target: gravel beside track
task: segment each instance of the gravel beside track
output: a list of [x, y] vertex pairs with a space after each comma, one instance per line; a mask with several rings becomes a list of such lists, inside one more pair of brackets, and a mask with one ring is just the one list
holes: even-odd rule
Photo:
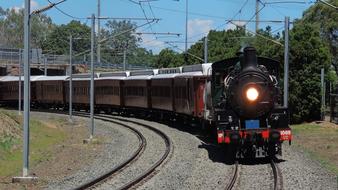
[[287, 160], [284, 162], [280, 162], [278, 165], [282, 173], [283, 177], [283, 183], [284, 189], [315, 189], [322, 190], [320, 189], [331, 190], [338, 190], [338, 177], [324, 169], [318, 162], [310, 159], [304, 152], [297, 150], [293, 147], [291, 147], [286, 142], [283, 146], [283, 154], [282, 159]]
[[[169, 126], [155, 122], [132, 118], [115, 117], [137, 122], [157, 128], [171, 138], [172, 150], [165, 163], [156, 169], [152, 176], [133, 188], [140, 189], [225, 189], [233, 175], [234, 164], [228, 164], [226, 158], [226, 151], [221, 147], [208, 143], [193, 130], [191, 126], [182, 126], [182, 124], [174, 123]], [[129, 130], [115, 124], [95, 120], [96, 124], [96, 133], [105, 136], [105, 150], [93, 160], [92, 164], [84, 167], [80, 170], [61, 180], [57, 179], [49, 185], [47, 189], [70, 189], [99, 175], [106, 172], [130, 156], [137, 147], [139, 142], [136, 136]], [[282, 177], [283, 189], [327, 189], [338, 190], [338, 182], [336, 176], [327, 171], [317, 162], [310, 159], [307, 155], [300, 151], [285, 143], [283, 146], [283, 155], [281, 160], [277, 163]], [[147, 144], [139, 159], [126, 167], [104, 183], [97, 187], [97, 189], [117, 189], [147, 169], [158, 160], [163, 154], [165, 147], [163, 139], [155, 133], [141, 126], [128, 122], [124, 122], [132, 127], [140, 130], [147, 140]], [[252, 164], [248, 163], [240, 162], [238, 170], [238, 177], [233, 189], [273, 189], [274, 182], [272, 169], [269, 161], [261, 162], [259, 161]]]
[[95, 120], [95, 127], [96, 125], [95, 133], [104, 136], [105, 142], [104, 151], [99, 155], [97, 155], [96, 159], [89, 165], [83, 167], [82, 169], [63, 179], [50, 183], [47, 189], [71, 189], [100, 175], [107, 172], [112, 168], [120, 163], [132, 154], [138, 146], [139, 142], [137, 137], [129, 130], [115, 124], [101, 121], [99, 120]]
[[159, 129], [165, 133], [171, 138], [174, 149], [168, 162], [158, 169], [158, 173], [138, 188], [141, 189], [215, 189], [223, 189], [226, 185], [228, 177], [231, 173], [232, 166], [224, 164], [225, 156], [220, 147], [204, 143], [189, 131], [185, 131], [181, 128], [174, 128], [154, 122], [137, 119], [128, 119], [149, 125], [150, 125]]

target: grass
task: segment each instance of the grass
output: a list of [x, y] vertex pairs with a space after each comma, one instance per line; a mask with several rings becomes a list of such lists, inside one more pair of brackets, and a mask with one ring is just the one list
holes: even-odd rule
[[[66, 137], [66, 133], [62, 129], [58, 128], [52, 128], [41, 122], [36, 120], [33, 118], [30, 123], [30, 165], [34, 165], [47, 159], [51, 157], [51, 154], [50, 150], [51, 146], [62, 142]], [[0, 176], [10, 176], [15, 174], [21, 170], [22, 166], [22, 138], [13, 138], [9, 136], [4, 136], [6, 137], [1, 137], [0, 150]], [[23, 120], [14, 113], [10, 111], [1, 111], [19, 123]], [[58, 126], [58, 123], [52, 123], [56, 126]], [[5, 138], [7, 140], [1, 140]], [[22, 126], [21, 124], [17, 126]], [[16, 125], [12, 127], [17, 127]]]
[[293, 133], [293, 141], [297, 147], [299, 147], [307, 153], [312, 158], [319, 161], [323, 166], [337, 175], [338, 175], [338, 127], [324, 125], [314, 124], [302, 124], [298, 125], [293, 125], [291, 126]]

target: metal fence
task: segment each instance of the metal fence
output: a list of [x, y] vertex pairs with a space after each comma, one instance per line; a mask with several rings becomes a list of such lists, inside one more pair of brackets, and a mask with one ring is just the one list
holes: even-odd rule
[[[31, 63], [34, 64], [41, 64], [42, 66], [46, 65], [47, 67], [53, 65], [68, 65], [69, 63], [69, 55], [42, 54], [42, 50], [40, 49], [32, 49], [31, 52]], [[21, 49], [1, 48], [0, 49], [0, 66], [6, 66], [15, 65], [19, 64], [20, 60], [21, 58], [22, 60], [23, 53]], [[106, 69], [110, 69], [121, 70], [124, 68], [122, 63], [112, 63], [105, 61], [104, 60], [102, 65], [95, 63], [94, 64], [95, 67], [98, 68], [100, 67]], [[76, 59], [74, 56], [73, 60], [73, 64], [76, 65], [85, 65], [89, 67], [90, 65], [90, 61], [86, 60], [86, 58], [77, 57]], [[144, 64], [127, 64], [127, 69], [129, 70], [150, 69], [150, 67]]]

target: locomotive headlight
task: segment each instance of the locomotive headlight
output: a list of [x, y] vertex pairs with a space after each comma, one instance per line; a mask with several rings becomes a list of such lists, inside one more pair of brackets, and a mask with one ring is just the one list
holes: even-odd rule
[[246, 96], [249, 101], [253, 101], [257, 100], [257, 99], [259, 95], [259, 93], [257, 89], [253, 87], [250, 87], [250, 88], [246, 90]]

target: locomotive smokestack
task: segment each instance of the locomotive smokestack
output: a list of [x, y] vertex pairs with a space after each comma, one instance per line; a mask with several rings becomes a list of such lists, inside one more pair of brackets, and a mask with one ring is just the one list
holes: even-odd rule
[[257, 60], [256, 51], [254, 47], [246, 47], [244, 50], [244, 59], [241, 65], [242, 66], [242, 70], [255, 69], [257, 68]]

